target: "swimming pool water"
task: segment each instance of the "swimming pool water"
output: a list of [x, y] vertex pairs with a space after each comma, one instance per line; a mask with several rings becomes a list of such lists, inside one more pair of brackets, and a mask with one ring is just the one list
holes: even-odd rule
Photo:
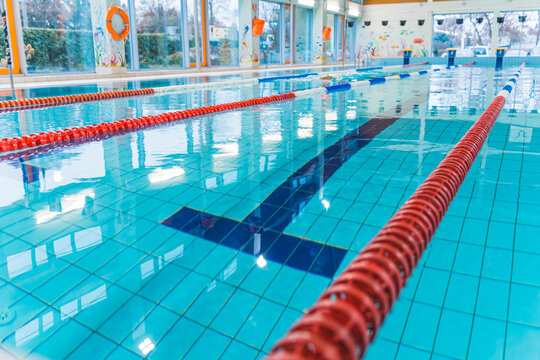
[[[170, 359], [243, 359], [261, 358], [384, 224], [476, 120], [515, 69], [500, 71], [472, 66], [338, 93], [270, 104], [207, 116], [7, 161], [0, 161], [0, 294], [0, 358], [73, 359]], [[535, 133], [539, 125], [540, 73], [537, 68], [525, 68], [516, 88], [429, 247], [366, 356], [367, 359], [537, 359], [540, 352], [540, 274], [536, 269], [540, 256], [537, 233], [540, 229], [540, 142]], [[249, 87], [212, 90], [81, 104], [1, 114], [0, 138], [233, 101], [322, 85], [320, 80], [307, 81], [283, 81]]]

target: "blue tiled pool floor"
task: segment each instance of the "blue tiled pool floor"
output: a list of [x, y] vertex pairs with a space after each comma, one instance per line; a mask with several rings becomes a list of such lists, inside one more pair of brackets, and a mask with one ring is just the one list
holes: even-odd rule
[[[0, 199], [0, 358], [66, 359], [239, 359], [261, 358], [394, 213], [473, 123], [512, 71], [499, 73], [483, 68], [462, 69], [330, 95], [273, 104], [209, 116], [0, 163], [0, 178], [5, 189]], [[526, 68], [515, 94], [505, 109], [437, 233], [367, 355], [367, 359], [535, 359], [540, 350], [540, 276], [536, 270], [540, 249], [536, 242], [538, 230], [540, 141], [535, 133], [539, 123], [537, 97], [539, 72]], [[205, 91], [173, 96], [113, 101], [112, 119], [121, 112], [139, 116], [197, 104], [218, 103], [287, 90], [288, 84], [268, 84], [263, 88]], [[106, 112], [104, 104], [99, 103], [10, 113], [18, 122], [2, 128], [5, 133], [43, 127], [49, 115], [71, 113], [72, 124], [92, 123]], [[182, 226], [167, 226], [162, 223], [185, 209], [195, 209]], [[288, 239], [307, 239], [311, 245], [296, 254]], [[371, 123], [378, 125], [376, 133], [362, 132], [356, 139], [354, 130]], [[312, 266], [322, 259], [335, 261], [331, 272]], [[383, 127], [381, 114], [394, 114], [395, 120]], [[223, 218], [239, 227], [237, 232], [220, 225]], [[226, 230], [234, 239], [221, 238]]]

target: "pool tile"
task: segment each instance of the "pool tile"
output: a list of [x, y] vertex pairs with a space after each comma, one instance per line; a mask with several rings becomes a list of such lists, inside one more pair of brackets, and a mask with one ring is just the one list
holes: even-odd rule
[[480, 316], [475, 316], [474, 320], [473, 329], [470, 341], [470, 348], [467, 356], [472, 360], [495, 359], [503, 359], [503, 355], [505, 344], [505, 337], [506, 323], [503, 321], [485, 318]]
[[143, 357], [147, 355], [151, 357], [152, 351], [160, 340], [169, 330], [178, 319], [178, 315], [160, 306], [156, 306], [140, 324], [133, 331], [122, 343], [122, 345]]
[[505, 320], [507, 316], [509, 287], [509, 283], [483, 278], [481, 278], [477, 302], [476, 313], [480, 315], [497, 319]]
[[[537, 286], [540, 286], [540, 273], [537, 267], [540, 262], [540, 254], [523, 253], [523, 252], [516, 251], [514, 254], [513, 265], [512, 280], [520, 283]], [[510, 263], [507, 268], [507, 274], [510, 273]]]
[[305, 276], [305, 272], [287, 267], [282, 267], [276, 275], [264, 293], [264, 297], [285, 305], [289, 302], [293, 294]]
[[540, 327], [540, 287], [535, 286], [523, 285], [514, 283], [511, 285], [510, 302], [508, 318], [511, 321], [532, 326]]
[[141, 358], [139, 356], [123, 347], [119, 346], [114, 349], [106, 359], [109, 360], [137, 360]]
[[154, 304], [147, 300], [135, 295], [125, 303], [117, 310], [97, 329], [99, 333], [113, 340], [118, 343], [122, 342], [144, 319], [154, 306]]
[[540, 329], [537, 327], [533, 327], [517, 324], [509, 323], [508, 326], [505, 356], [508, 359], [535, 359], [540, 353], [540, 343], [538, 340], [540, 337]]
[[249, 345], [259, 348], [263, 345], [271, 330], [285, 307], [269, 301], [263, 298], [259, 301], [238, 333], [237, 339]]
[[206, 287], [191, 305], [185, 314], [185, 316], [207, 327], [234, 291], [233, 287], [225, 283], [214, 280], [206, 286]]
[[364, 359], [368, 360], [389, 359], [395, 358], [397, 353], [398, 347], [398, 343], [391, 341], [385, 339], [379, 336], [375, 338], [373, 343], [369, 346], [367, 351], [364, 357]]
[[214, 331], [208, 328], [197, 341], [186, 355], [184, 359], [193, 359], [195, 360], [205, 358], [215, 358], [215, 359], [219, 358], [229, 343], [230, 343], [231, 339]]
[[425, 268], [420, 279], [419, 286], [418, 284], [415, 300], [421, 301], [433, 305], [441, 305], [444, 298], [450, 276], [449, 272], [433, 269]]
[[470, 313], [474, 312], [475, 304], [476, 302], [479, 279], [475, 277], [456, 273], [452, 273], [448, 287], [445, 300], [445, 307], [452, 309]]
[[[419, 303], [413, 303], [406, 325], [402, 340], [402, 343], [422, 349], [427, 351], [431, 351], [434, 342], [441, 309]], [[403, 355], [398, 355], [398, 357]]]
[[71, 354], [75, 348], [87, 338], [92, 333], [89, 329], [72, 320], [70, 320], [62, 326], [46, 341], [40, 344], [30, 356], [38, 356], [46, 358], [64, 358]]
[[161, 304], [167, 308], [174, 311], [179, 314], [183, 314], [205, 288], [211, 283], [211, 279], [196, 273], [191, 272], [184, 277], [184, 278], [163, 300]]
[[72, 289], [78, 284], [90, 276], [90, 273], [78, 267], [72, 265], [67, 267], [61, 272], [56, 275], [37, 288], [33, 292], [34, 295], [48, 303], [52, 303], [61, 296]]
[[302, 312], [289, 308], [285, 308], [285, 309], [266, 340], [262, 349], [266, 352], [270, 352], [272, 348], [287, 332], [295, 321], [297, 321], [303, 314]]
[[174, 358], [182, 358], [192, 346], [203, 332], [205, 328], [186, 318], [182, 317], [178, 321], [169, 331], [157, 345], [154, 351], [150, 355], [150, 359], [155, 360], [164, 360]]
[[235, 335], [242, 325], [247, 317], [251, 312], [258, 300], [258, 297], [250, 293], [237, 288], [227, 301], [227, 302], [221, 309], [212, 322], [210, 326], [214, 329], [231, 337]]
[[81, 344], [66, 358], [69, 360], [88, 359], [92, 358], [97, 360], [104, 359], [108, 354], [112, 352], [116, 345], [115, 343], [96, 333], [93, 333]]
[[62, 319], [70, 317], [74, 318], [79, 322], [91, 328], [96, 329], [106, 321], [134, 295], [120, 287], [107, 282], [95, 276], [91, 276], [81, 283], [71, 291], [56, 301], [53, 305], [56, 309], [60, 310]]
[[143, 286], [138, 292], [138, 294], [155, 302], [161, 302], [164, 297], [187, 275], [188, 271], [173, 264], [168, 264], [146, 283]]
[[257, 355], [258, 351], [254, 348], [233, 340], [222, 355], [220, 359], [223, 360], [251, 359], [255, 359]]
[[442, 313], [435, 343], [434, 351], [454, 358], [466, 358], [468, 347], [471, 330], [473, 316], [472, 315], [445, 309]]
[[146, 254], [141, 251], [128, 247], [121, 252], [116, 254], [105, 264], [96, 271], [95, 274], [105, 279], [113, 282], [117, 281], [125, 274], [135, 266], [137, 266], [142, 261]]

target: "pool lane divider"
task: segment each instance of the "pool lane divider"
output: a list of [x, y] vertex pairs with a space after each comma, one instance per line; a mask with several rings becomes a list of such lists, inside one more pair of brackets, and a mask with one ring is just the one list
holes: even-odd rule
[[150, 95], [155, 93], [155, 89], [151, 88], [144, 89], [140, 89], [104, 92], [84, 94], [70, 95], [50, 97], [24, 99], [4, 101], [0, 101], [0, 112], [46, 107], [62, 105], [111, 99], [137, 96]]
[[334, 281], [311, 308], [293, 325], [285, 336], [272, 348], [267, 360], [297, 359], [341, 360], [356, 360], [364, 355], [368, 346], [374, 339], [379, 329], [421, 257], [486, 140], [508, 97], [514, 88], [525, 64], [524, 62], [475, 123], [428, 177], [380, 231]]
[[427, 93], [415, 96], [379, 114], [348, 133], [308, 161], [289, 176], [241, 221], [201, 211], [185, 206], [161, 223], [175, 229], [254, 256], [263, 256], [265, 260], [281, 264], [324, 277], [332, 278], [341, 264], [347, 250], [343, 248], [283, 233], [291, 222], [300, 214], [301, 204], [310, 201], [333, 175], [350, 159], [366, 146], [378, 135], [416, 107], [427, 101]]
[[[212, 88], [223, 86], [241, 86], [252, 85], [280, 80], [303, 78], [319, 75], [323, 75], [326, 73], [307, 73], [305, 74], [279, 76], [260, 78], [231, 80], [222, 82], [206, 83], [199, 83], [169, 86], [154, 88], [114, 91], [84, 94], [69, 95], [52, 97], [35, 98], [4, 101], [0, 101], [0, 112], [23, 110], [88, 102], [128, 97], [148, 95], [160, 95], [188, 90], [196, 90]], [[370, 68], [357, 69], [357, 71], [366, 71], [370, 70], [421, 65], [429, 64], [429, 61], [424, 63], [408, 65]]]
[[[113, 122], [107, 122], [80, 127], [75, 127], [62, 130], [38, 133], [20, 137], [4, 138], [0, 140], [0, 153], [34, 148], [39, 146], [57, 143], [64, 143], [74, 140], [88, 139], [92, 141], [96, 135], [111, 134], [121, 131], [136, 131], [148, 127], [204, 115], [268, 103], [323, 94], [328, 94], [347, 90], [362, 85], [374, 85], [388, 81], [426, 74], [432, 72], [441, 71], [437, 68], [428, 70], [354, 82], [328, 86], [276, 95], [223, 104], [165, 113], [159, 115], [145, 116], [138, 118], [121, 120]], [[471, 63], [459, 66], [467, 66], [475, 63]]]

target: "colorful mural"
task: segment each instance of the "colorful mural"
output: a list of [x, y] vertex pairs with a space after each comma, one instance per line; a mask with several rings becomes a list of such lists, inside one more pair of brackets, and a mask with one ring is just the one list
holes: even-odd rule
[[258, 47], [259, 38], [253, 35], [251, 31], [252, 24], [252, 20], [258, 16], [258, 11], [257, 4], [252, 2], [251, 0], [246, 0], [251, 3], [251, 16], [249, 17], [242, 16], [243, 11], [242, 2], [240, 2], [240, 19], [249, 19], [249, 23], [241, 24], [242, 34], [241, 34], [240, 57], [240, 64], [251, 64], [259, 62]]
[[359, 45], [361, 56], [366, 57], [399, 57], [403, 56], [403, 49], [413, 49], [412, 57], [424, 57], [428, 56], [429, 52], [425, 34], [416, 28], [409, 28], [402, 26], [395, 27], [390, 25], [384, 26], [373, 26], [363, 27], [360, 32]]
[[95, 59], [97, 68], [126, 67], [125, 44], [125, 40], [115, 41], [109, 34], [106, 29], [106, 14], [109, 7], [113, 5], [120, 5], [117, 1], [111, 0], [91, 0], [91, 12]]

